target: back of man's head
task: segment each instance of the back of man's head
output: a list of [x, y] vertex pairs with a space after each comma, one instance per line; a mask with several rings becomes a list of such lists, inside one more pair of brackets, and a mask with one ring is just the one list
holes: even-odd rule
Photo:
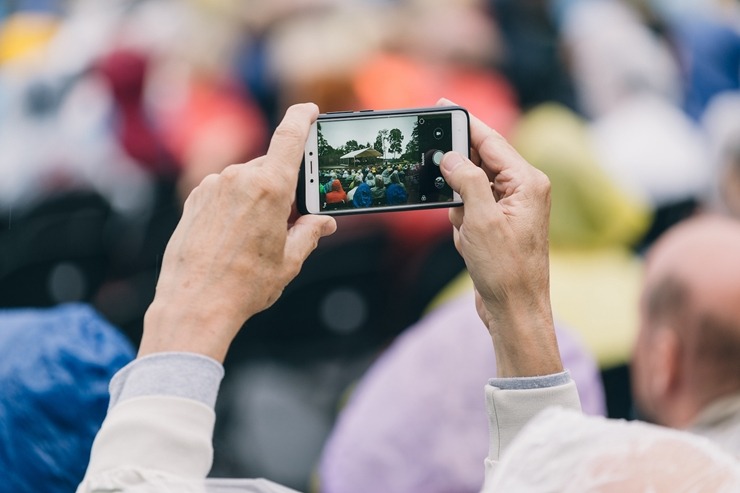
[[658, 240], [647, 256], [641, 311], [641, 326], [635, 350], [633, 366], [633, 385], [638, 406], [650, 418], [662, 424], [681, 428], [690, 426], [702, 409], [717, 399], [740, 391], [740, 221], [718, 216], [699, 216], [675, 226]]

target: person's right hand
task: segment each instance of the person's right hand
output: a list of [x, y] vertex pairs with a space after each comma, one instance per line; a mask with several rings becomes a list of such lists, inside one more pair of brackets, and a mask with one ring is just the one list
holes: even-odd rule
[[471, 140], [474, 158], [478, 165], [456, 152], [447, 152], [441, 163], [441, 170], [447, 182], [463, 199], [463, 207], [450, 209], [450, 219], [454, 227], [455, 246], [463, 257], [476, 289], [476, 306], [492, 337], [497, 358], [499, 377], [544, 375], [563, 371], [555, 337], [549, 294], [549, 241], [550, 182], [546, 175], [532, 166], [499, 134], [471, 115]]

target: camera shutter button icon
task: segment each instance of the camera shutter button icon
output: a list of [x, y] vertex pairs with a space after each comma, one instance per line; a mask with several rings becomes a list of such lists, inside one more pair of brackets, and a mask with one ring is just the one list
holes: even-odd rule
[[432, 157], [432, 161], [436, 166], [440, 166], [442, 158], [443, 158], [444, 154], [441, 150], [437, 150], [433, 153]]

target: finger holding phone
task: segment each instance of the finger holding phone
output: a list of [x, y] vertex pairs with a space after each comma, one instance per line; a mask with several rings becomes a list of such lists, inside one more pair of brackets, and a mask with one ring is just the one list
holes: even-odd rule
[[[549, 294], [549, 250], [548, 243], [550, 196], [550, 184], [547, 176], [532, 166], [499, 134], [471, 115], [470, 131], [473, 154], [478, 156], [479, 166], [457, 152], [447, 152], [441, 162], [441, 171], [447, 182], [462, 198], [464, 206], [450, 209], [450, 219], [454, 227], [455, 245], [465, 260], [476, 290], [476, 303], [479, 314], [488, 328], [496, 351], [498, 373], [500, 377], [536, 376], [562, 372], [562, 366], [555, 337]], [[447, 105], [450, 101], [442, 100], [440, 104]]]
[[200, 353], [222, 362], [233, 338], [246, 320], [274, 303], [290, 280], [296, 276], [309, 253], [314, 250], [320, 237], [332, 234], [337, 227], [333, 218], [321, 216], [302, 216], [289, 228], [288, 220], [295, 197], [296, 180], [308, 131], [318, 114], [316, 105], [310, 103], [292, 106], [274, 133], [267, 154], [248, 163], [230, 166], [221, 173], [208, 176], [191, 194], [185, 204], [182, 217], [166, 248], [154, 299], [146, 314], [139, 356], [162, 351], [182, 351]]

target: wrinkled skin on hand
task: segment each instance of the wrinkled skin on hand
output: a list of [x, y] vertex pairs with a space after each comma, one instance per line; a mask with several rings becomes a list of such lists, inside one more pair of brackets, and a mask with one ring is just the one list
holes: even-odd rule
[[166, 248], [154, 301], [147, 312], [139, 355], [162, 351], [188, 351], [201, 353], [222, 361], [234, 336], [247, 319], [270, 306], [279, 298], [285, 287], [299, 272], [305, 259], [316, 247], [320, 238], [336, 231], [335, 219], [324, 216], [302, 216], [292, 226], [288, 224], [304, 147], [310, 125], [318, 115], [318, 108], [311, 103], [292, 106], [274, 133], [267, 154], [248, 163], [229, 166], [219, 174], [208, 175], [192, 192], [185, 203], [182, 217]]
[[[548, 178], [522, 158], [506, 140], [475, 117], [471, 116], [471, 140], [474, 162], [455, 152], [446, 153], [441, 164], [442, 173], [449, 184], [463, 199], [464, 207], [450, 209], [450, 219], [454, 227], [455, 245], [465, 260], [476, 290], [476, 305], [479, 315], [489, 329], [497, 356], [499, 376], [528, 376], [548, 374], [562, 371], [554, 333], [549, 294], [549, 241], [550, 182]], [[444, 100], [439, 104], [450, 104]]]

